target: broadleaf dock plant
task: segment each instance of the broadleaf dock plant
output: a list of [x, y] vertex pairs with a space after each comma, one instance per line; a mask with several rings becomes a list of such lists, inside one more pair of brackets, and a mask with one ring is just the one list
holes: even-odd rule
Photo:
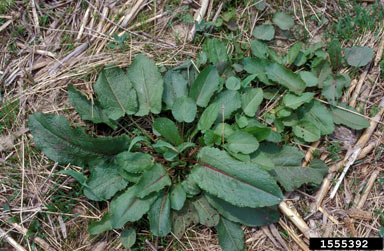
[[[127, 69], [106, 66], [100, 73], [94, 87], [97, 96], [92, 103], [72, 85], [68, 85], [68, 98], [83, 120], [108, 126], [113, 130], [122, 129], [127, 117], [136, 123], [132, 126], [119, 131], [130, 132], [130, 136], [123, 134], [112, 137], [92, 137], [79, 127], [73, 128], [63, 116], [39, 113], [29, 115], [29, 125], [34, 141], [46, 156], [61, 164], [73, 164], [91, 172], [88, 177], [73, 171], [65, 173], [79, 180], [83, 186], [85, 196], [91, 200], [110, 202], [109, 211], [99, 220], [89, 225], [89, 234], [96, 235], [112, 229], [122, 229], [121, 242], [127, 248], [133, 246], [136, 238], [135, 222], [147, 217], [151, 231], [155, 236], [164, 237], [172, 232], [180, 238], [188, 226], [199, 223], [216, 229], [219, 235], [219, 242], [224, 250], [244, 250], [244, 235], [240, 225], [259, 226], [279, 221], [277, 206], [283, 199], [283, 191], [291, 191], [309, 183], [319, 184], [328, 170], [326, 164], [315, 158], [307, 168], [301, 165], [304, 155], [298, 148], [285, 142], [313, 142], [333, 132], [335, 125], [340, 124], [359, 130], [369, 126], [369, 122], [350, 107], [338, 102], [350, 80], [347, 74], [334, 74], [332, 69], [342, 64], [339, 43], [333, 41], [330, 52], [338, 54], [330, 56], [321, 43], [305, 47], [301, 42], [293, 45], [286, 55], [279, 55], [260, 40], [251, 41], [252, 56], [235, 60], [226, 54], [225, 43], [215, 38], [206, 40], [203, 53], [210, 59], [195, 63], [200, 69], [200, 73], [189, 61], [168, 71], [162, 76], [154, 61], [144, 55], [138, 55]], [[283, 23], [287, 15], [277, 14], [273, 22], [281, 28], [288, 29]], [[139, 117], [144, 117], [151, 122], [152, 130], [140, 126]], [[261, 110], [268, 102], [276, 105]], [[327, 99], [327, 105], [316, 99]]]

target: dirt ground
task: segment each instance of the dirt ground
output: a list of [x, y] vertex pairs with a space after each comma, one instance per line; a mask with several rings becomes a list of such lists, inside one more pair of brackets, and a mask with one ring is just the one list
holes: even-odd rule
[[[194, 16], [200, 9], [199, 1], [180, 0], [138, 1], [85, 0], [81, 1], [51, 1], [37, 0], [27, 1], [1, 0], [0, 5], [0, 92], [0, 250], [125, 250], [119, 242], [119, 231], [111, 231], [95, 236], [90, 236], [87, 229], [90, 222], [100, 219], [105, 212], [100, 205], [89, 200], [82, 194], [81, 187], [73, 178], [56, 172], [66, 169], [81, 170], [74, 165], [61, 166], [45, 157], [34, 144], [28, 129], [28, 115], [35, 112], [53, 113], [63, 115], [75, 125], [85, 125], [67, 100], [67, 85], [71, 83], [91, 97], [96, 76], [103, 66], [112, 63], [122, 67], [128, 66], [135, 55], [144, 53], [154, 60], [159, 67], [170, 67], [179, 65], [187, 59], [197, 57], [205, 36], [196, 30], [195, 41], [190, 40]], [[229, 37], [232, 27], [228, 24], [210, 30], [208, 36], [228, 40], [228, 51], [234, 50], [234, 40], [250, 44], [254, 27], [270, 19], [272, 13], [278, 10], [290, 13], [294, 18], [297, 28], [291, 38], [278, 33], [274, 48], [282, 52], [298, 40], [310, 43], [321, 41], [328, 42], [332, 36], [338, 37], [344, 47], [355, 45], [368, 46], [375, 50], [374, 60], [367, 66], [357, 69], [345, 68], [340, 71], [352, 73], [353, 78], [350, 90], [344, 94], [344, 101], [356, 107], [371, 119], [371, 132], [357, 132], [342, 128], [331, 138], [326, 138], [310, 146], [298, 146], [311, 157], [311, 150], [316, 150], [334, 173], [329, 174], [324, 182], [332, 184], [330, 188], [319, 194], [320, 185], [317, 190], [305, 187], [284, 195], [287, 199], [280, 222], [259, 228], [244, 227], [246, 235], [245, 241], [248, 250], [308, 250], [308, 236], [339, 237], [384, 237], [384, 172], [384, 149], [382, 108], [384, 92], [384, 80], [380, 65], [384, 47], [384, 19], [376, 19], [383, 6], [381, 2], [325, 1], [294, 0], [290, 1], [270, 1], [262, 11], [257, 8], [258, 1], [210, 1], [203, 20], [211, 21], [230, 13], [235, 13], [236, 26], [235, 37]], [[148, 232], [143, 231], [137, 234], [143, 246], [135, 250], [153, 250], [154, 245], [160, 250], [221, 250], [214, 230], [200, 226], [190, 227], [181, 240], [173, 235], [159, 240]], [[335, 180], [344, 167], [341, 163], [347, 153], [348, 146], [357, 144], [364, 141], [361, 153], [350, 168], [334, 198], [328, 198]], [[130, 34], [121, 41], [114, 38], [114, 34], [124, 34]]]

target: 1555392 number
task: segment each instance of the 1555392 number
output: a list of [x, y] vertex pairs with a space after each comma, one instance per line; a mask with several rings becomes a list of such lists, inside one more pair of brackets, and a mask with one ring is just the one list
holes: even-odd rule
[[357, 249], [362, 250], [383, 250], [383, 238], [310, 238], [310, 249], [313, 250], [353, 250]]

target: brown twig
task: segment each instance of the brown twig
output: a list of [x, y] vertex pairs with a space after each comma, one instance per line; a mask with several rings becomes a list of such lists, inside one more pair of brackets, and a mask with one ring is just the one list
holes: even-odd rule
[[11, 237], [1, 228], [0, 229], [0, 239], [5, 238], [6, 241], [18, 251], [26, 251], [26, 249], [19, 244]]
[[280, 244], [276, 241], [267, 225], [263, 226], [261, 228], [264, 234], [270, 239], [273, 244], [277, 249], [281, 249], [281, 248]]
[[[55, 251], [55, 249], [50, 246], [46, 241], [41, 238], [36, 236], [36, 237], [33, 238], [33, 241], [44, 250], [47, 251]], [[18, 231], [25, 236], [27, 235], [28, 231], [29, 230], [20, 225], [16, 223], [13, 223], [12, 226]]]
[[[379, 66], [380, 61], [381, 63], [382, 54], [383, 56], [384, 44], [384, 37], [383, 35], [379, 46], [377, 50], [376, 56], [374, 60], [374, 65], [375, 67]], [[379, 68], [380, 70], [380, 67]]]
[[281, 219], [279, 221], [280, 226], [284, 228], [296, 243], [300, 246], [302, 250], [307, 251], [309, 251], [309, 249], [308, 247], [294, 231]]
[[80, 40], [84, 31], [85, 25], [87, 24], [89, 15], [90, 13], [90, 7], [88, 7], [85, 13], [81, 23], [79, 31], [77, 35], [76, 40]]
[[362, 209], [367, 198], [369, 194], [371, 189], [372, 189], [373, 185], [376, 180], [376, 179], [380, 172], [381, 171], [377, 170], [372, 173], [370, 178], [369, 179], [368, 183], [366, 185], [365, 189], [363, 191], [362, 197], [361, 197], [359, 202], [357, 206], [355, 207], [358, 209]]
[[309, 239], [311, 237], [316, 237], [319, 235], [318, 234], [309, 228], [309, 227], [304, 221], [300, 215], [294, 210], [284, 201], [279, 204], [279, 208], [282, 212], [285, 216], [286, 215], [289, 220], [293, 222], [296, 227], [303, 233], [305, 237]]
[[289, 250], [288, 246], [287, 245], [283, 239], [282, 238], [275, 225], [274, 224], [270, 224], [269, 227], [271, 231], [271, 232], [277, 239], [279, 243], [283, 246], [284, 250]]
[[13, 21], [20, 17], [20, 13], [16, 13], [12, 18], [7, 21], [2, 25], [0, 27], [0, 32], [7, 28]]
[[35, 33], [39, 35], [41, 33], [39, 24], [39, 20], [38, 15], [36, 9], [36, 5], [35, 0], [31, 0], [30, 3], [31, 3], [33, 19], [34, 25]]
[[146, 239], [145, 241], [148, 246], [153, 250], [151, 251], [157, 251], [157, 249], [150, 241]]
[[303, 166], [307, 166], [309, 163], [313, 158], [313, 152], [316, 150], [320, 143], [320, 141], [315, 141], [317, 142], [312, 143], [311, 147], [308, 150], [305, 156]]
[[129, 22], [132, 21], [135, 16], [136, 16], [139, 9], [146, 1], [147, 0], [138, 0], [135, 4], [131, 9], [129, 13], [125, 16], [120, 25], [123, 27], [126, 27]]
[[364, 82], [368, 72], [369, 66], [367, 66], [367, 68], [360, 77], [360, 78], [355, 88], [351, 98], [349, 102], [349, 106], [354, 107], [356, 106], [357, 99], [359, 95]]
[[[201, 6], [199, 10], [195, 15], [194, 19], [196, 24], [196, 21], [198, 24], [202, 21], [207, 10], [209, 4], [209, 0], [201, 0]], [[191, 41], [195, 38], [194, 37], [196, 30], [196, 25], [193, 25], [193, 26], [188, 36], [188, 40]]]

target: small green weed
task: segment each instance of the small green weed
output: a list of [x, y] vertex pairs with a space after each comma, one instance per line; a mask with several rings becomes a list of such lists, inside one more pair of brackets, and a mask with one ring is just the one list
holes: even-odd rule
[[331, 141], [329, 145], [328, 144], [327, 149], [329, 152], [329, 157], [334, 161], [340, 160], [339, 153], [341, 153], [344, 149], [341, 147], [340, 142], [336, 141]]
[[108, 47], [112, 48], [113, 49], [123, 50], [127, 48], [128, 46], [127, 41], [129, 38], [129, 34], [130, 33], [126, 32], [121, 36], [118, 36], [115, 32], [114, 36], [113, 34], [114, 42], [110, 43], [108, 43]]
[[1, 105], [0, 114], [0, 134], [4, 133], [6, 129], [12, 128], [13, 123], [17, 120], [16, 119], [19, 109], [19, 102], [17, 101], [9, 102], [11, 101], [4, 100], [2, 104], [0, 104]]
[[15, 1], [16, 0], [0, 0], [0, 14], [3, 15], [9, 14], [9, 13], [12, 9], [13, 5], [14, 7]]

